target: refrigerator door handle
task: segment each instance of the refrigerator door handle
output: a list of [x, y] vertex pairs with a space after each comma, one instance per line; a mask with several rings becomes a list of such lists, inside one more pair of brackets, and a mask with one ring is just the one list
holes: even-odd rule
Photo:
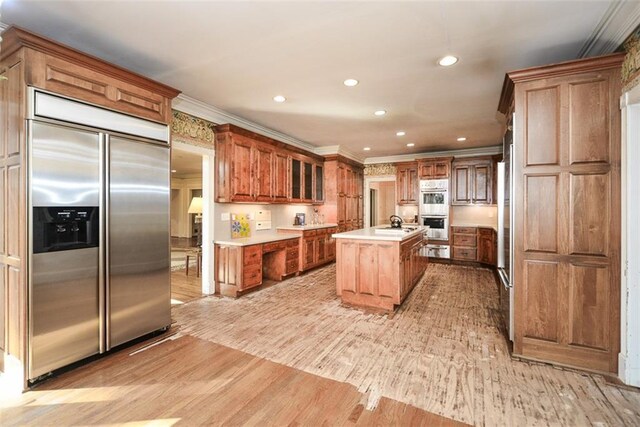
[[110, 164], [110, 136], [105, 134], [104, 155], [104, 185], [102, 186], [104, 194], [104, 234], [104, 244], [100, 245], [104, 248], [104, 257], [102, 258], [104, 274], [104, 284], [103, 291], [105, 295], [104, 304], [105, 316], [103, 325], [104, 333], [104, 344], [107, 352], [111, 349], [110, 331], [111, 327], [110, 322], [111, 315], [110, 304], [110, 247], [109, 243], [110, 229]]
[[102, 184], [99, 191], [99, 200], [100, 206], [99, 211], [99, 249], [98, 272], [98, 277], [99, 315], [99, 341], [100, 339], [99, 348], [100, 353], [106, 352], [106, 335], [105, 331], [106, 313], [106, 300], [105, 283], [106, 279], [105, 262], [105, 248], [106, 242], [105, 233], [107, 217], [106, 210], [104, 183], [106, 175], [105, 146], [105, 141], [106, 135], [103, 133], [99, 133], [99, 168], [100, 180]]
[[505, 246], [504, 218], [505, 210], [505, 162], [499, 162], [497, 166], [497, 180], [498, 216], [498, 249], [497, 247], [498, 254], [497, 265], [498, 269], [505, 269], [505, 258], [504, 254]]

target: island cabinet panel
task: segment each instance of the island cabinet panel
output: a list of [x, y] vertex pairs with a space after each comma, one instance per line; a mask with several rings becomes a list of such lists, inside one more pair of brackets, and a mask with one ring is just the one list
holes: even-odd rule
[[314, 154], [229, 124], [215, 126], [216, 150], [216, 170], [217, 174], [215, 198], [218, 203], [309, 203], [322, 204], [324, 195], [323, 158]]
[[398, 205], [418, 205], [419, 197], [419, 189], [418, 166], [417, 162], [410, 162], [406, 163], [400, 163], [396, 164], [396, 196]]
[[622, 53], [513, 72], [507, 75], [500, 105], [501, 112], [514, 120], [514, 176], [515, 238], [514, 257], [515, 321], [514, 354], [523, 357], [592, 370], [617, 373], [620, 344], [620, 256], [621, 226], [620, 137], [621, 121], [619, 103]]
[[422, 236], [418, 235], [401, 242], [337, 238], [337, 273], [336, 292], [342, 299], [343, 303], [356, 306], [371, 308], [377, 310], [392, 311], [396, 306], [400, 305], [420, 279], [426, 270], [428, 258], [422, 254], [423, 240]]
[[339, 232], [350, 231], [364, 227], [364, 210], [363, 206], [364, 182], [363, 166], [355, 161], [337, 155], [325, 157], [324, 172], [325, 186], [324, 203], [319, 209], [324, 216], [326, 222], [337, 223]]

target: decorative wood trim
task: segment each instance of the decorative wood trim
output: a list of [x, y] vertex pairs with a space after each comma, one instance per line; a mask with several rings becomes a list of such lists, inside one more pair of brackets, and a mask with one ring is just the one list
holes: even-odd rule
[[172, 110], [173, 119], [171, 125], [171, 133], [172, 141], [175, 141], [191, 145], [213, 149], [215, 142], [215, 124], [205, 120], [177, 110]]
[[408, 162], [426, 159], [426, 160], [441, 157], [472, 157], [486, 155], [502, 154], [503, 150], [502, 144], [493, 146], [454, 150], [447, 150], [412, 154], [381, 157], [374, 157], [365, 159], [364, 164], [367, 165], [371, 164], [390, 163]]
[[364, 169], [364, 176], [382, 176], [393, 175], [395, 181], [395, 177], [397, 170], [395, 165], [391, 163], [384, 163], [378, 164], [366, 165]]
[[24, 47], [60, 58], [134, 85], [162, 95], [169, 98], [174, 98], [181, 92], [171, 87], [120, 67], [95, 57], [88, 55], [70, 47], [62, 45], [50, 39], [29, 32], [16, 26], [12, 26], [2, 33], [3, 45], [0, 54], [1, 61], [19, 49]]
[[364, 168], [363, 164], [346, 157], [343, 156], [339, 154], [334, 154], [330, 155], [324, 156], [324, 161], [338, 161], [360, 169]]

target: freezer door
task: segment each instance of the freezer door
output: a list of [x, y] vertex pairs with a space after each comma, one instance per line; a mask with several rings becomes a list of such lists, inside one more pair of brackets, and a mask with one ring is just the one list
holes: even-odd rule
[[[94, 237], [91, 246], [80, 249], [72, 245], [67, 248], [49, 252], [34, 253], [34, 239], [42, 239], [42, 228], [37, 226], [34, 231], [33, 215], [29, 215], [30, 249], [29, 278], [29, 378], [32, 379], [99, 352], [100, 348], [100, 314], [99, 243]], [[100, 133], [29, 121], [30, 137], [30, 162], [31, 202], [30, 212], [48, 207], [55, 211], [78, 207], [83, 211], [88, 207], [97, 207], [100, 203]], [[74, 224], [60, 224], [63, 228]]]
[[127, 139], [120, 137], [110, 136], [108, 140], [108, 181], [107, 202], [109, 213], [107, 223], [108, 243], [107, 302], [107, 349], [111, 348], [146, 334], [170, 325], [170, 233], [169, 226], [170, 180], [169, 151], [167, 147]]

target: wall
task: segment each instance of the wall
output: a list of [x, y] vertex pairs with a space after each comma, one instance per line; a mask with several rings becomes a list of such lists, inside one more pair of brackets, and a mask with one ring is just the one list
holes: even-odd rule
[[294, 221], [294, 217], [296, 213], [305, 213], [307, 222], [308, 223], [314, 211], [314, 206], [302, 205], [273, 205], [222, 203], [214, 203], [215, 216], [214, 223], [214, 240], [227, 240], [231, 239], [230, 221], [221, 219], [223, 214], [240, 213], [246, 213], [253, 214], [258, 211], [263, 210], [270, 210], [272, 217], [272, 228], [268, 230], [255, 231], [255, 222], [252, 218], [250, 222], [252, 236], [263, 234], [271, 234], [277, 232], [276, 227], [292, 225]]
[[452, 218], [451, 222], [453, 225], [466, 223], [487, 226], [497, 227], [497, 206], [452, 206]]
[[[395, 214], [396, 206], [395, 181], [385, 181], [381, 182], [370, 182], [370, 189], [377, 190], [377, 203], [374, 208], [376, 213], [377, 223], [372, 225], [388, 224], [390, 216]], [[370, 192], [367, 196], [369, 197]]]
[[188, 214], [188, 208], [190, 204], [192, 191], [197, 190], [202, 191], [202, 176], [194, 176], [186, 178], [180, 178], [172, 177], [171, 182], [171, 237], [192, 237], [191, 223], [192, 219], [190, 214]]

